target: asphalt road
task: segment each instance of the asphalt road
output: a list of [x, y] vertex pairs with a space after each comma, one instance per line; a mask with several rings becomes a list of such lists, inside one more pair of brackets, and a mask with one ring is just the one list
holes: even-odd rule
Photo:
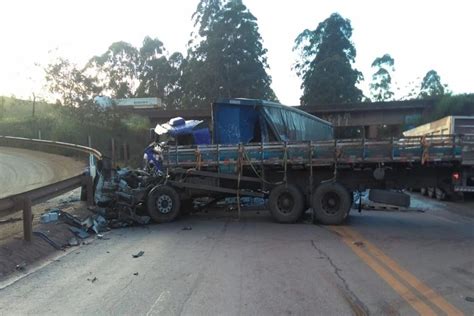
[[[469, 214], [469, 209], [463, 206], [455, 212], [447, 210], [457, 208], [457, 204], [435, 202], [427, 199], [417, 199], [415, 204], [426, 212], [352, 212], [346, 226], [320, 226], [304, 223], [285, 225], [273, 223], [266, 213], [248, 213], [240, 222], [230, 216], [205, 214], [190, 216], [173, 223], [116, 230], [106, 234], [106, 238], [78, 248], [12, 284], [0, 289], [0, 315], [20, 314], [151, 315], [360, 315], [372, 314], [397, 315], [436, 314], [443, 315], [474, 314], [474, 219]], [[145, 251], [142, 257], [132, 258], [138, 251]]]
[[19, 193], [43, 186], [43, 185], [53, 183], [78, 174], [84, 169], [84, 163], [71, 158], [37, 151], [16, 148], [0, 147], [0, 198], [8, 196], [15, 193]]

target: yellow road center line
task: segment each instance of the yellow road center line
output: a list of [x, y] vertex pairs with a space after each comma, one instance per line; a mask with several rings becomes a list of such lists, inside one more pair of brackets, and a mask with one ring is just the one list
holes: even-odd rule
[[437, 315], [427, 304], [422, 301], [408, 288], [399, 281], [389, 272], [380, 264], [374, 259], [364, 252], [363, 249], [353, 243], [354, 240], [343, 230], [339, 227], [331, 227], [332, 230], [336, 232], [341, 236], [344, 243], [351, 248], [354, 253], [358, 256], [388, 284], [404, 299], [421, 315]]
[[348, 227], [339, 227], [349, 235], [353, 239], [363, 242], [366, 247], [371, 254], [387, 266], [402, 279], [415, 289], [423, 296], [443, 311], [448, 315], [464, 315], [461, 311], [451, 304], [445, 299], [418, 279], [411, 273], [402, 267], [392, 259], [385, 254], [377, 247], [365, 239], [357, 232], [355, 230]]

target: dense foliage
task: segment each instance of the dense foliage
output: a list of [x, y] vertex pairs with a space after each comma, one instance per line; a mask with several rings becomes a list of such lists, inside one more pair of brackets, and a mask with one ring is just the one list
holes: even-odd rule
[[394, 95], [393, 91], [391, 90], [392, 78], [391, 74], [394, 70], [394, 60], [389, 54], [385, 54], [381, 57], [377, 57], [372, 63], [371, 67], [375, 69], [375, 73], [372, 76], [372, 82], [370, 85], [371, 94], [374, 101], [383, 101], [390, 100]]
[[344, 18], [337, 13], [333, 13], [331, 16], [319, 24], [315, 30], [306, 29], [295, 39], [295, 50], [299, 51], [300, 57], [295, 66], [297, 73], [303, 80], [302, 86], [303, 92], [301, 99], [301, 105], [313, 105], [355, 102], [361, 101], [363, 97], [362, 91], [356, 85], [363, 77], [361, 73], [357, 70], [352, 68], [356, 55], [356, 49], [351, 41], [352, 31], [350, 20]]
[[438, 119], [450, 115], [474, 115], [474, 94], [462, 94], [453, 96], [449, 95], [445, 95], [437, 99], [432, 115], [426, 118], [425, 117], [425, 121], [430, 121]]
[[263, 47], [262, 40], [258, 29], [257, 20], [240, 0], [235, 0], [224, 3], [216, 0], [201, 0], [193, 17], [197, 29], [190, 42], [189, 55], [183, 78], [184, 84], [185, 103], [191, 107], [207, 106], [217, 98], [222, 97], [230, 98], [237, 97], [242, 97], [275, 100], [276, 96], [271, 88], [271, 78], [267, 73], [268, 66], [266, 56], [266, 51]]
[[445, 86], [441, 83], [441, 79], [437, 72], [435, 70], [431, 70], [427, 72], [427, 73], [424, 77], [421, 84], [419, 96], [421, 98], [441, 96], [445, 94]]

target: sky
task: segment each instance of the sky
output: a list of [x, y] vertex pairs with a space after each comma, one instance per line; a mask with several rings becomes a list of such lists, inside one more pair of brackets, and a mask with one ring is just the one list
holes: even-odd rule
[[[292, 69], [297, 56], [292, 50], [295, 37], [305, 29], [315, 29], [318, 24], [335, 12], [350, 20], [353, 28], [352, 40], [357, 50], [355, 67], [364, 74], [365, 80], [360, 85], [366, 95], [373, 70], [370, 66], [374, 59], [388, 52], [395, 60], [394, 80], [398, 86], [397, 97], [406, 95], [409, 82], [419, 83], [428, 70], [435, 69], [453, 93], [465, 93], [474, 92], [474, 42], [472, 34], [474, 30], [474, 1], [468, 0], [434, 1], [416, 0], [380, 1], [358, 0], [293, 0], [289, 1], [263, 0], [242, 0], [248, 9], [256, 16], [264, 47], [268, 49], [269, 72], [273, 80], [272, 87], [282, 104], [298, 105], [301, 94], [301, 81]], [[2, 0], [0, 7], [0, 95], [29, 98], [33, 93], [47, 97], [44, 91], [44, 74], [40, 67], [46, 65], [55, 57], [62, 56], [80, 65], [85, 64], [90, 57], [104, 53], [110, 44], [116, 41], [125, 41], [139, 47], [145, 36], [155, 37], [160, 39], [170, 54], [175, 51], [186, 52], [186, 46], [193, 28], [191, 17], [199, 0], [136, 0], [132, 1], [86, 0], [77, 1], [41, 0]]]

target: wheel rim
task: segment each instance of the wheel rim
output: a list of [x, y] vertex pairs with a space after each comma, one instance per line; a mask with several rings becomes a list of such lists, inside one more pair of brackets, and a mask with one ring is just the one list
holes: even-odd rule
[[294, 197], [290, 194], [287, 192], [285, 192], [279, 196], [277, 201], [278, 209], [279, 209], [281, 213], [287, 214], [292, 212], [295, 202]]
[[321, 202], [322, 209], [326, 214], [331, 215], [336, 215], [340, 210], [341, 201], [341, 197], [337, 194], [334, 192], [328, 192], [324, 194], [322, 199]]
[[160, 195], [157, 200], [156, 203], [157, 209], [160, 213], [165, 214], [169, 214], [167, 213], [171, 212], [173, 206], [173, 202], [170, 196], [166, 195]]

